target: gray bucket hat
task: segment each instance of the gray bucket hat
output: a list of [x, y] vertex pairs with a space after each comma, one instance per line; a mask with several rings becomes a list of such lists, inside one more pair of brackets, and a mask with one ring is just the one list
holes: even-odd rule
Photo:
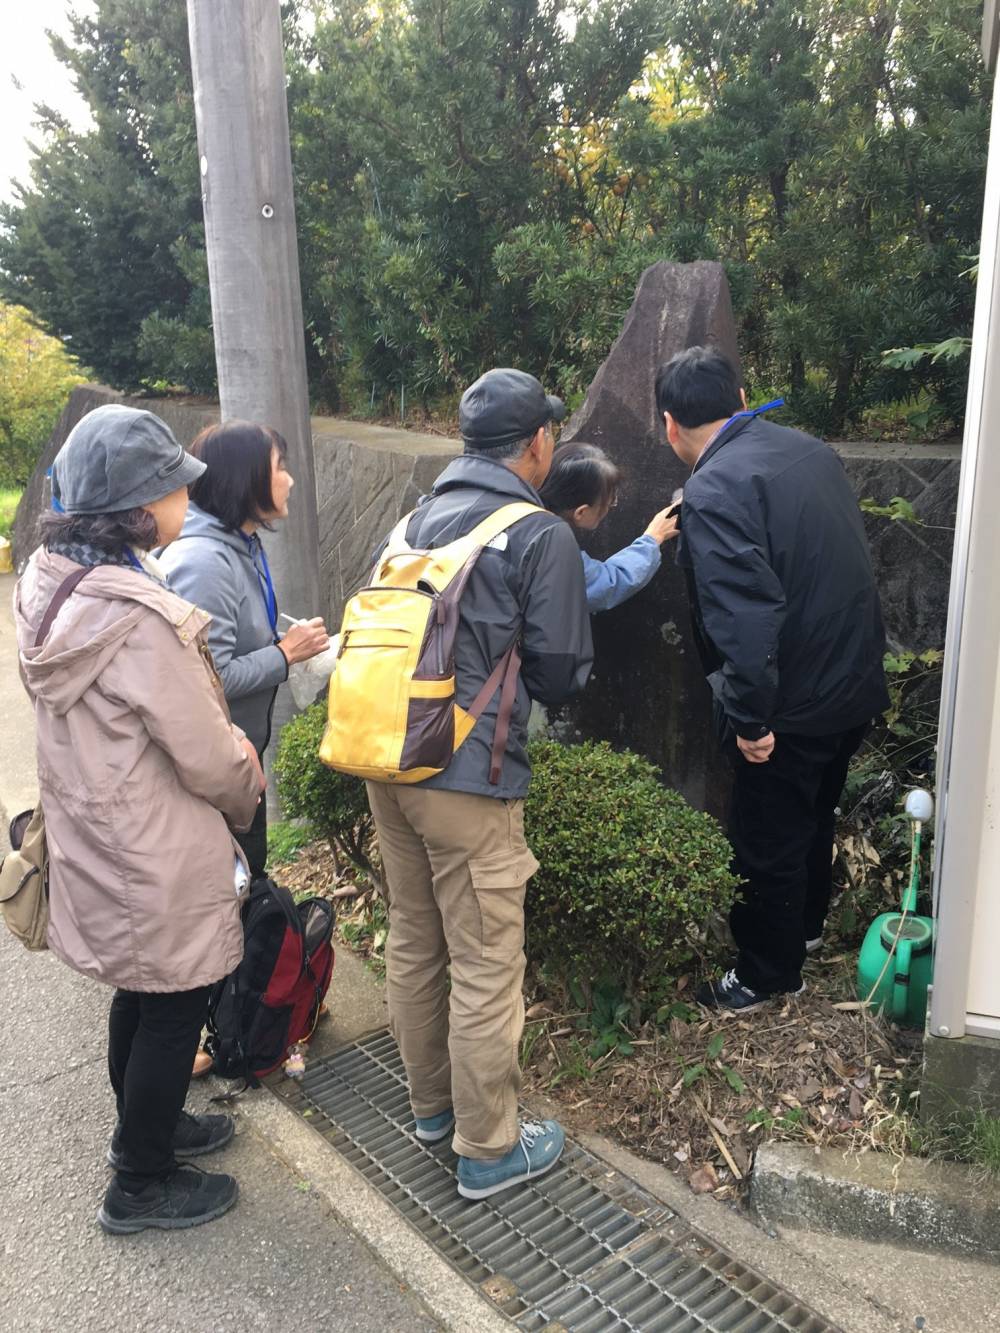
[[185, 451], [166, 424], [151, 412], [116, 404], [99, 407], [87, 414], [72, 430], [53, 463], [52, 490], [54, 500], [66, 513], [93, 514], [121, 512], [149, 504], [198, 479], [205, 472], [205, 464]]

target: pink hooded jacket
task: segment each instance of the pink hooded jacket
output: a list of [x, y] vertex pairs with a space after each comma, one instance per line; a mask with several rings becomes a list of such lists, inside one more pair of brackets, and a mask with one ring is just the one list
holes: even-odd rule
[[242, 931], [234, 875], [235, 845], [227, 826], [247, 828], [258, 804], [258, 780], [241, 744], [242, 732], [232, 726], [206, 643], [209, 616], [134, 569], [108, 565], [91, 570], [62, 607], [43, 645], [33, 648], [36, 630], [61, 580], [79, 566], [42, 548], [33, 554], [17, 587], [14, 604], [22, 677], [35, 706], [40, 798], [46, 822], [50, 886], [49, 946], [62, 960], [84, 974], [130, 991], [175, 992], [207, 985], [229, 973], [242, 958]]

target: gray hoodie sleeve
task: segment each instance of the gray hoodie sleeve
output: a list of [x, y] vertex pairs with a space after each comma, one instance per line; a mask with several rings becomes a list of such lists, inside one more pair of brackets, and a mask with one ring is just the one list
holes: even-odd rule
[[520, 567], [522, 627], [522, 678], [531, 697], [544, 705], [558, 705], [583, 688], [588, 679], [593, 661], [593, 649], [581, 553], [569, 525], [561, 521], [547, 526], [526, 548]]
[[287, 678], [288, 666], [285, 656], [276, 645], [270, 644], [238, 656], [234, 656], [242, 603], [246, 594], [244, 581], [233, 567], [223, 547], [215, 543], [185, 542], [184, 560], [169, 564], [169, 583], [171, 590], [205, 610], [213, 618], [208, 635], [209, 644], [227, 699], [232, 700], [276, 687]]

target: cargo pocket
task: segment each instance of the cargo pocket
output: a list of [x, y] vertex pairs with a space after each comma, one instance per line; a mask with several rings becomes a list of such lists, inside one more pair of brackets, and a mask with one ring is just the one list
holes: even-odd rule
[[526, 881], [538, 870], [538, 862], [526, 846], [518, 850], [505, 850], [469, 859], [470, 875], [481, 918], [482, 959], [503, 962], [515, 959], [522, 950], [524, 943], [524, 921], [523, 910]]

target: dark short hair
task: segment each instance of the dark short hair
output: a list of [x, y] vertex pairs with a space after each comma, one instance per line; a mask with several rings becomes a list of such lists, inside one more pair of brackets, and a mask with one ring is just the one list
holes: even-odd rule
[[601, 448], [589, 443], [575, 442], [561, 446], [555, 451], [551, 469], [540, 491], [543, 502], [550, 511], [561, 514], [571, 512], [582, 505], [609, 506], [614, 499], [620, 480], [620, 470]]
[[693, 428], [731, 416], [742, 408], [739, 371], [722, 352], [713, 347], [692, 346], [677, 354], [657, 370], [655, 382], [656, 402], [660, 416], [667, 411], [682, 427]]
[[143, 507], [137, 507], [129, 510], [99, 514], [79, 514], [47, 511], [40, 517], [38, 530], [43, 543], [47, 548], [53, 544], [88, 544], [106, 553], [120, 555], [126, 546], [148, 551], [158, 544], [157, 524], [153, 514]]
[[199, 508], [217, 518], [226, 529], [236, 531], [249, 521], [268, 527], [265, 516], [274, 509], [271, 481], [272, 448], [277, 448], [282, 459], [287, 456], [287, 444], [283, 437], [272, 428], [237, 420], [210, 426], [201, 431], [191, 445], [190, 452], [206, 464], [206, 471], [189, 489], [190, 500]]

